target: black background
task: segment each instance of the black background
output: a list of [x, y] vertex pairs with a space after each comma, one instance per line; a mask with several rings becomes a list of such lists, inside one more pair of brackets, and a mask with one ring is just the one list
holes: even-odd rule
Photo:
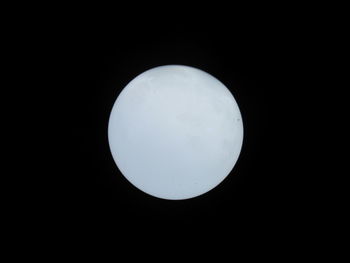
[[[192, 243], [229, 239], [253, 239], [263, 245], [271, 238], [276, 241], [289, 239], [309, 224], [306, 214], [310, 208], [303, 190], [307, 181], [304, 175], [308, 173], [305, 163], [306, 147], [300, 147], [308, 138], [304, 109], [305, 99], [312, 91], [305, 86], [306, 66], [309, 60], [303, 55], [310, 48], [305, 24], [300, 25], [295, 17], [286, 10], [278, 12], [262, 12], [259, 8], [246, 10], [243, 15], [239, 9], [225, 8], [218, 10], [209, 8], [204, 12], [194, 9], [176, 12], [146, 12], [120, 8], [115, 15], [100, 13], [77, 11], [58, 17], [40, 32], [43, 41], [41, 47], [44, 51], [43, 67], [46, 75], [43, 101], [46, 107], [41, 110], [45, 126], [39, 135], [45, 150], [37, 150], [42, 174], [36, 185], [36, 210], [30, 210], [38, 224], [51, 231], [65, 234], [68, 243], [71, 237], [88, 238], [96, 234], [104, 236], [102, 240], [108, 239], [119, 240], [129, 236], [133, 240], [145, 239], [146, 244], [153, 238], [167, 242], [178, 239]], [[180, 64], [199, 68], [215, 76], [229, 88], [239, 105], [242, 114], [244, 127], [244, 141], [242, 151], [236, 166], [224, 182], [210, 192], [196, 198], [182, 201], [171, 201], [159, 199], [143, 193], [130, 184], [122, 175], [113, 161], [108, 145], [107, 128], [110, 111], [119, 93], [134, 77], [150, 68], [170, 64]], [[213, 234], [217, 239], [209, 239]]]

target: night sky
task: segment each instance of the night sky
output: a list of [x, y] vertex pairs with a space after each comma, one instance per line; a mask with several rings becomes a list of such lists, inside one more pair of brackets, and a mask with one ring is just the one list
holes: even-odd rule
[[[262, 241], [267, 237], [284, 238], [304, 226], [304, 213], [309, 209], [303, 195], [306, 150], [299, 146], [311, 136], [305, 127], [306, 120], [302, 113], [306, 95], [310, 93], [303, 81], [306, 68], [301, 58], [306, 45], [304, 36], [291, 16], [284, 18], [286, 14], [264, 15], [258, 10], [240, 15], [239, 10], [229, 9], [222, 13], [216, 10], [206, 13], [194, 12], [164, 14], [158, 16], [152, 13], [133, 13], [119, 8], [118, 14], [125, 13], [131, 15], [126, 17], [81, 12], [77, 17], [75, 12], [56, 20], [42, 31], [44, 56], [43, 65], [46, 74], [44, 100], [46, 107], [41, 110], [46, 125], [39, 135], [43, 140], [45, 149], [36, 155], [43, 175], [36, 185], [39, 190], [35, 192], [37, 204], [34, 214], [42, 218], [41, 223], [50, 229], [70, 235], [89, 236], [97, 232], [116, 237], [129, 230], [135, 238], [153, 236], [183, 237], [187, 240], [204, 241], [210, 233], [219, 238], [232, 238], [240, 234]], [[107, 128], [110, 111], [119, 93], [134, 77], [151, 68], [170, 64], [188, 65], [208, 72], [221, 81], [233, 94], [240, 108], [244, 125], [244, 141], [240, 157], [233, 170], [223, 183], [204, 195], [189, 200], [177, 201], [162, 200], [148, 195], [135, 188], [121, 174], [112, 158], [108, 145]]]

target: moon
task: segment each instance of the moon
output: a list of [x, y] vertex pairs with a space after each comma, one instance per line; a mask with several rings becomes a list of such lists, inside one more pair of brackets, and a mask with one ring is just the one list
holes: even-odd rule
[[110, 115], [108, 127], [108, 141], [113, 158], [117, 166], [125, 178], [138, 189], [152, 196], [164, 199], [175, 200], [189, 199], [206, 193], [221, 183], [230, 173], [237, 161], [241, 151], [243, 140], [243, 124], [241, 115], [237, 102], [226, 86], [213, 76], [199, 69], [181, 65], [167, 65], [153, 68], [144, 72], [129, 82], [116, 99]]

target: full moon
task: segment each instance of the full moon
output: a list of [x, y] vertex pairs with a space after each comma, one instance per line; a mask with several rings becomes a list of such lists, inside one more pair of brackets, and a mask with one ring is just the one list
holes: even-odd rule
[[243, 124], [241, 114], [236, 101], [226, 86], [213, 76], [201, 70], [192, 67], [179, 65], [168, 65], [153, 68], [142, 73], [128, 83], [116, 100], [111, 112], [108, 127], [108, 137], [110, 149], [114, 160], [117, 166], [126, 179], [137, 188], [148, 194], [162, 199], [177, 200], [192, 198], [204, 194], [217, 186], [227, 177], [237, 162], [243, 144]]

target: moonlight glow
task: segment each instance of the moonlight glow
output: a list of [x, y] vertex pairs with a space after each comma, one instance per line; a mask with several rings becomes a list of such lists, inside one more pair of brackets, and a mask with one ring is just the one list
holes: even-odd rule
[[205, 193], [217, 186], [232, 170], [239, 156], [243, 140], [243, 127], [241, 114], [235, 99], [227, 88], [219, 81], [209, 74], [198, 69], [186, 66], [171, 65], [153, 68], [141, 74], [131, 81], [123, 90], [115, 102], [110, 117], [108, 131], [108, 136], [111, 152], [118, 167], [127, 180], [139, 189], [153, 196], [166, 199], [185, 199], [194, 197]]

